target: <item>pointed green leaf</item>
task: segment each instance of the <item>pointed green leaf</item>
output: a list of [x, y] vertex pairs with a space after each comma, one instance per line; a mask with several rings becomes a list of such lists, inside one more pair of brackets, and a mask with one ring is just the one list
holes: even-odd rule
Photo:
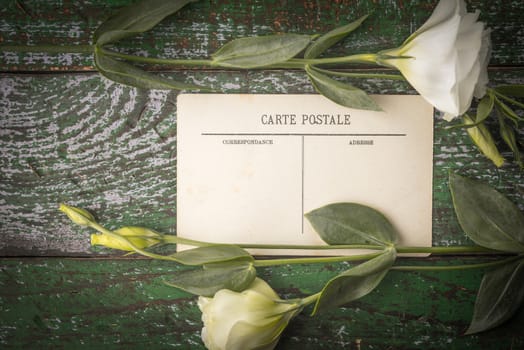
[[449, 183], [456, 214], [459, 222], [466, 235], [478, 245], [492, 249], [508, 252], [524, 252], [524, 215], [518, 207], [497, 191], [485, 184], [451, 173]]
[[494, 106], [494, 100], [495, 100], [492, 94], [486, 94], [480, 101], [477, 107], [477, 111], [476, 116], [475, 123], [480, 123], [486, 119], [490, 114]]
[[246, 68], [253, 68], [269, 66], [275, 64], [284, 62], [294, 57], [306, 47], [310, 43], [311, 39], [310, 35], [290, 34], [282, 34], [280, 35], [272, 35], [256, 37], [249, 37], [237, 39], [227, 43], [216, 52], [212, 56], [214, 64], [225, 67]]
[[488, 330], [498, 326], [506, 321], [517, 311], [524, 301], [524, 258], [501, 266], [485, 274], [482, 281], [478, 292], [471, 323], [466, 334], [472, 334]]
[[511, 120], [517, 125], [518, 122], [524, 120], [524, 118], [521, 117], [511, 109], [508, 105], [501, 101], [502, 100], [497, 99], [496, 104], [501, 113]]
[[179, 262], [186, 265], [199, 265], [223, 262], [232, 261], [253, 261], [253, 257], [246, 251], [238, 246], [230, 245], [215, 245], [211, 246], [207, 246], [186, 250], [170, 255], [170, 257], [174, 258]]
[[524, 97], [524, 84], [516, 84], [514, 85], [504, 85], [498, 86], [494, 89], [498, 92], [505, 95], [519, 97]]
[[326, 75], [319, 72], [310, 66], [306, 66], [306, 71], [314, 88], [320, 93], [334, 102], [343, 106], [351, 108], [376, 111], [382, 111], [381, 107], [364, 91], [353, 86], [331, 78]]
[[385, 245], [394, 244], [397, 240], [397, 232], [389, 220], [383, 214], [372, 208], [362, 205], [354, 203], [335, 203], [313, 210], [305, 215], [315, 230], [325, 242], [331, 245], [344, 244], [374, 244]]
[[238, 262], [234, 263], [205, 265], [203, 269], [185, 271], [178, 273], [165, 284], [175, 287], [196, 295], [211, 297], [218, 291], [222, 289], [227, 289], [238, 292], [245, 290], [252, 283], [256, 276], [256, 270], [251, 263], [245, 262]]
[[204, 88], [196, 85], [188, 84], [169, 79], [149, 73], [136, 67], [124, 62], [116, 60], [105, 55], [101, 52], [95, 52], [95, 63], [98, 70], [105, 77], [113, 81], [127, 85], [145, 89], [158, 89], [189, 90], [207, 90]]
[[394, 262], [396, 257], [396, 249], [390, 248], [380, 255], [374, 258], [352, 268], [332, 279], [327, 283], [321, 292], [321, 294], [316, 303], [312, 315], [330, 308], [341, 306], [366, 295], [374, 289], [382, 280], [387, 273]]
[[94, 42], [100, 46], [109, 43], [150, 30], [152, 28], [166, 17], [174, 13], [187, 4], [197, 0], [143, 0], [135, 3], [124, 8], [115, 15], [100, 25], [95, 32], [94, 37]]
[[[476, 126], [469, 127], [468, 126], [466, 130], [472, 140], [480, 151], [498, 167], [502, 166], [504, 164], [505, 160], [500, 153], [497, 148], [494, 141], [492, 136], [487, 127], [482, 123], [481, 123]], [[463, 121], [466, 126], [471, 125], [476, 123], [466, 114], [462, 115]]]
[[309, 46], [305, 52], [304, 57], [309, 59], [318, 57], [320, 55], [326, 50], [341, 40], [361, 25], [364, 20], [369, 16], [365, 15], [353, 22], [330, 31], [317, 39]]
[[512, 151], [514, 155], [515, 161], [521, 168], [524, 168], [524, 164], [522, 160], [520, 151], [518, 147], [514, 129], [510, 125], [506, 124], [505, 119], [499, 115], [499, 124], [500, 134], [502, 138]]

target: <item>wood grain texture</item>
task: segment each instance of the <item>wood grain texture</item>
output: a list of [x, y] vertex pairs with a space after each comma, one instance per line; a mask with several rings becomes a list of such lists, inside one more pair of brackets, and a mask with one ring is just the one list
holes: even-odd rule
[[[240, 37], [284, 32], [313, 34], [326, 32], [336, 27], [350, 22], [366, 14], [372, 14], [366, 21], [350, 38], [329, 52], [334, 56], [360, 52], [372, 52], [398, 46], [428, 18], [438, 0], [424, 1], [383, 0], [375, 1], [356, 1], [352, 0], [330, 1], [277, 0], [221, 1], [214, 0], [192, 3], [160, 24], [153, 30], [134, 40], [130, 39], [118, 45], [126, 50], [149, 56], [172, 58], [206, 58], [229, 40]], [[11, 0], [0, 0], [0, 44], [45, 45], [88, 45], [98, 25], [121, 7], [133, 2], [128, 0], [78, 2]], [[478, 0], [468, 1], [469, 11], [480, 10], [482, 19], [492, 28], [493, 48], [492, 65], [520, 65], [524, 63], [524, 41], [514, 39], [523, 35], [524, 23], [521, 19], [522, 4], [520, 0], [506, 0], [495, 3]], [[91, 70], [94, 65], [90, 54], [56, 54], [3, 52], [0, 48], [0, 71], [22, 71]]]
[[[204, 349], [199, 336], [202, 325], [195, 297], [168, 286], [163, 283], [172, 274], [181, 271], [180, 267], [164, 262], [146, 260], [64, 259], [0, 259], [0, 311], [0, 346], [5, 349], [39, 348], [66, 349], [76, 348], [131, 349], [147, 348], [152, 349]], [[439, 272], [414, 273], [395, 271], [389, 273], [379, 287], [369, 295], [349, 305], [315, 317], [309, 317], [309, 308], [293, 320], [285, 331], [277, 349], [357, 349], [356, 342], [360, 338], [360, 349], [518, 349], [524, 347], [524, 336], [521, 331], [524, 312], [520, 311], [506, 326], [481, 335], [463, 336], [471, 316], [476, 290], [483, 271]], [[283, 298], [305, 296], [318, 291], [320, 284], [350, 266], [344, 263], [259, 269], [259, 275], [268, 281]], [[417, 259], [411, 259], [411, 264], [421, 264]], [[466, 259], [456, 261], [467, 263], [474, 260]]]

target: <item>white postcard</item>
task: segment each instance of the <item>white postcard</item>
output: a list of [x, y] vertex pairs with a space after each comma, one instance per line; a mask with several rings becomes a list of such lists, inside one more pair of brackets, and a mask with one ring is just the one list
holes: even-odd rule
[[[383, 112], [365, 111], [343, 107], [319, 95], [191, 94], [180, 94], [177, 103], [177, 235], [196, 240], [225, 243], [284, 244], [323, 244], [305, 217], [305, 213], [328, 204], [340, 202], [360, 203], [379, 210], [393, 223], [400, 235], [399, 244], [406, 246], [431, 246], [432, 236], [433, 108], [418, 95], [386, 95], [372, 96], [382, 108]], [[251, 253], [268, 255], [291, 254], [325, 255], [326, 251], [255, 250]]]

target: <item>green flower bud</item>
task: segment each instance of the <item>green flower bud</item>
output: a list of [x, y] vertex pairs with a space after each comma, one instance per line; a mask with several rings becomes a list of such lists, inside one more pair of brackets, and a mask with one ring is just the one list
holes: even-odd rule
[[276, 345], [281, 334], [291, 319], [301, 311], [302, 307], [298, 302], [288, 302], [280, 299], [268, 284], [257, 277], [249, 288], [240, 293], [225, 289], [218, 291], [213, 298], [199, 297], [198, 305], [202, 313], [202, 318], [204, 325], [201, 336], [206, 347], [211, 350], [226, 350], [273, 349]]
[[[476, 126], [467, 128], [467, 132], [480, 151], [498, 167], [500, 167], [504, 164], [505, 160], [498, 150], [493, 139], [491, 134], [486, 126], [482, 123]], [[474, 124], [474, 120], [466, 114], [462, 116], [465, 125], [469, 125]]]
[[[162, 241], [162, 235], [154, 231], [141, 227], [130, 226], [128, 227], [123, 227], [114, 231], [114, 233], [125, 238], [136, 247], [140, 249], [148, 248], [154, 246]], [[114, 249], [117, 249], [127, 251], [134, 251], [134, 249], [126, 242], [109, 235], [101, 233], [103, 234], [91, 234], [91, 246], [99, 245]]]
[[87, 211], [83, 209], [67, 205], [62, 203], [59, 207], [59, 210], [65, 213], [70, 219], [73, 223], [83, 226], [88, 226], [92, 222], [96, 222], [95, 217]]

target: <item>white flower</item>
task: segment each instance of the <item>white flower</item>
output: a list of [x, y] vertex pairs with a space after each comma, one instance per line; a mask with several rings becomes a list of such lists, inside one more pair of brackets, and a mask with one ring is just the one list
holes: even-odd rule
[[217, 292], [213, 298], [199, 296], [198, 305], [202, 313], [202, 318], [204, 325], [202, 332], [202, 339], [206, 347], [211, 350], [226, 350], [273, 349], [276, 345], [282, 332], [287, 325], [290, 319], [301, 311], [301, 307], [299, 303], [288, 302], [281, 300], [268, 284], [257, 277], [249, 288], [240, 293], [224, 289]]
[[480, 12], [467, 13], [464, 0], [441, 0], [428, 20], [398, 48], [381, 52], [380, 63], [397, 68], [417, 91], [429, 102], [438, 109], [446, 113], [448, 119], [461, 115], [469, 109], [473, 95], [480, 99], [485, 93], [488, 80], [487, 73], [487, 66], [490, 56], [490, 46], [489, 29], [485, 29], [484, 23], [477, 21]]

